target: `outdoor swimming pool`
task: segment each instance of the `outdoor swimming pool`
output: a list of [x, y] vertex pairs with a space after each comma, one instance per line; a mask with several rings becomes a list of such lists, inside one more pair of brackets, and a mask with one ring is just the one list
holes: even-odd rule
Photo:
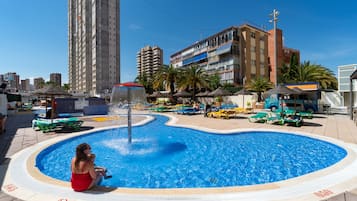
[[113, 178], [102, 181], [100, 185], [114, 187], [147, 188], [182, 188], [239, 186], [261, 184], [279, 181], [299, 176], [325, 168], [336, 163], [345, 157], [347, 153], [344, 149], [328, 142], [308, 137], [286, 133], [265, 131], [232, 133], [228, 135], [211, 133], [185, 128], [174, 127], [163, 125], [169, 119], [165, 116], [155, 115], [155, 120], [142, 126], [132, 127], [133, 143], [129, 146], [127, 142], [127, 128], [113, 129], [82, 135], [54, 144], [40, 152], [36, 159], [36, 165], [42, 173], [51, 177], [65, 181], [70, 181], [70, 162], [75, 152], [75, 147], [79, 144], [85, 142], [91, 144], [92, 152], [97, 155], [96, 164], [107, 168]]

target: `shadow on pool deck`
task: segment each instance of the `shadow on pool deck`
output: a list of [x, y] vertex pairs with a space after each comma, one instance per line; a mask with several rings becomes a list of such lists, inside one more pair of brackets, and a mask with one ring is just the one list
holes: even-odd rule
[[308, 122], [305, 121], [302, 126], [307, 126], [316, 127], [320, 127], [324, 125], [318, 123]]
[[80, 126], [82, 127], [78, 130], [74, 130], [69, 128], [63, 128], [55, 131], [55, 133], [60, 133], [58, 134], [63, 133], [61, 134], [66, 133], [72, 133], [86, 131], [94, 129], [94, 127], [92, 126]]

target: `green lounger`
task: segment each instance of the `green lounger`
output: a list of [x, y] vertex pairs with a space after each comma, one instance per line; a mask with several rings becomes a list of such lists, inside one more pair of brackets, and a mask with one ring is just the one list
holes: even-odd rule
[[269, 112], [267, 117], [266, 122], [272, 124], [276, 124], [283, 125], [284, 123], [284, 119], [285, 118], [281, 117], [281, 115], [277, 113]]
[[302, 117], [302, 118], [306, 118], [311, 119], [313, 118], [313, 113], [308, 111], [302, 111], [298, 112], [298, 115]]
[[289, 124], [287, 125], [292, 125], [298, 127], [302, 126], [303, 125], [303, 121], [302, 117], [298, 115], [293, 115], [295, 116], [292, 116], [284, 118], [284, 123]]
[[267, 119], [268, 115], [268, 113], [266, 112], [258, 112], [257, 114], [253, 115], [248, 118], [249, 122], [260, 123], [265, 123]]
[[81, 126], [83, 123], [83, 121], [78, 119], [78, 118], [73, 117], [71, 118], [67, 118], [47, 119], [37, 119], [32, 121], [32, 126], [33, 128], [37, 128], [44, 133], [52, 131], [58, 128], [70, 128], [74, 130], [79, 130]]

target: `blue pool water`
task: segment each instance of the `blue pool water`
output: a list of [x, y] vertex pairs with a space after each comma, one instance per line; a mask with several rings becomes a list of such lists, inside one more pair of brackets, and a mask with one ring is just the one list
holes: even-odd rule
[[127, 128], [112, 129], [88, 134], [72, 138], [55, 144], [40, 152], [36, 159], [36, 165], [42, 173], [54, 178], [66, 181], [70, 181], [70, 162], [75, 153], [75, 149], [78, 144], [85, 142], [91, 144], [92, 152], [96, 154], [96, 165], [107, 167], [109, 174], [114, 176], [110, 179], [102, 180], [101, 185], [113, 187], [158, 188], [181, 188], [238, 186], [260, 184], [279, 181], [299, 176], [325, 168], [334, 164], [344, 158], [347, 154], [345, 150], [331, 143], [307, 137], [287, 133], [273, 132], [243, 132], [226, 135], [203, 132], [187, 128], [172, 127], [164, 125], [168, 117], [157, 115], [155, 120], [143, 126], [132, 127], [133, 142], [130, 147], [127, 143]]

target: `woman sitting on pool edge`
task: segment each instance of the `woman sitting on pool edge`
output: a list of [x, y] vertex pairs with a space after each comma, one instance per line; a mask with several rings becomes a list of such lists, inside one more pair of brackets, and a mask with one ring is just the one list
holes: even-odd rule
[[89, 159], [91, 160], [94, 166], [95, 171], [100, 174], [100, 175], [104, 177], [104, 179], [107, 179], [112, 177], [111, 175], [107, 175], [107, 173], [106, 175], [107, 171], [105, 167], [96, 166], [94, 162], [95, 160], [96, 155], [92, 153], [91, 153], [89, 154], [88, 155]]
[[72, 173], [71, 180], [71, 186], [74, 191], [78, 191], [79, 192], [84, 191], [90, 189], [96, 185], [98, 184], [102, 177], [102, 173], [95, 171], [95, 169], [94, 162], [90, 156], [91, 152], [91, 148], [87, 143], [83, 143], [79, 145], [78, 145], [76, 149], [76, 156], [72, 159], [71, 164], [71, 169]]

